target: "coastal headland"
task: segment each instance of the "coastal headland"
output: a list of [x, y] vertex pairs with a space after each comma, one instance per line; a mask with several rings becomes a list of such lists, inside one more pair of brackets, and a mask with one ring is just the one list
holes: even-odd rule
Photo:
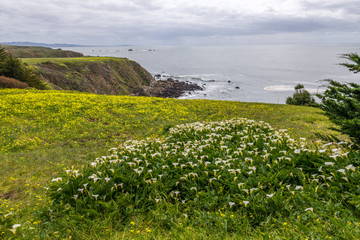
[[153, 96], [154, 97], [177, 98], [189, 91], [202, 90], [200, 86], [191, 83], [174, 80], [170, 78], [165, 80], [156, 80], [149, 72], [136, 62], [125, 58], [105, 57], [79, 57], [75, 58], [25, 58], [21, 60], [26, 63], [33, 66], [35, 72], [39, 74], [44, 82], [48, 83], [50, 88], [60, 90], [73, 90], [81, 92], [86, 92], [111, 95]]

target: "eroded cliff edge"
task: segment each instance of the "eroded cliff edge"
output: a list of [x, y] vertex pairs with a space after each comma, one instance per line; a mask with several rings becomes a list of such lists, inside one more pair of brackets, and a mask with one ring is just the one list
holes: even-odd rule
[[152, 75], [138, 63], [124, 58], [96, 57], [85, 57], [81, 58], [66, 58], [38, 59], [24, 60], [33, 66], [35, 71], [41, 76], [42, 80], [50, 85], [53, 89], [64, 90], [73, 90], [83, 92], [88, 92], [101, 94], [118, 95], [151, 96], [162, 97], [178, 97], [187, 91], [201, 90], [201, 87], [190, 83], [180, 82], [173, 80], [163, 80], [159, 81], [154, 79]]

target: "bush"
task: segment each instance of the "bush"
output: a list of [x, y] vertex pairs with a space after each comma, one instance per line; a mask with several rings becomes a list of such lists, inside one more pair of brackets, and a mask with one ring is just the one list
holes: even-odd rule
[[45, 89], [46, 85], [43, 81], [41, 81], [40, 77], [34, 73], [30, 67], [22, 63], [20, 59], [14, 57], [10, 54], [6, 52], [3, 48], [0, 48], [0, 75], [10, 78], [13, 78], [25, 83], [32, 87], [39, 89]]
[[315, 100], [310, 94], [309, 92], [305, 90], [303, 85], [301, 84], [299, 84], [295, 86], [295, 91], [296, 91], [293, 97], [288, 97], [286, 101], [286, 104], [293, 105], [297, 105], [312, 106], [316, 105]]
[[[333, 80], [326, 80], [329, 84], [326, 91], [322, 94], [317, 95], [321, 100], [321, 107], [332, 122], [333, 122], [340, 127], [334, 130], [347, 134], [356, 145], [360, 146], [360, 85], [353, 83], [342, 84]], [[341, 55], [343, 56], [341, 57], [347, 59], [354, 63], [341, 63], [340, 65], [347, 67], [351, 72], [358, 73], [360, 72], [360, 57], [355, 53]]]
[[0, 88], [15, 88], [24, 89], [29, 87], [29, 85], [25, 83], [20, 81], [13, 78], [3, 77], [5, 76], [0, 76]]

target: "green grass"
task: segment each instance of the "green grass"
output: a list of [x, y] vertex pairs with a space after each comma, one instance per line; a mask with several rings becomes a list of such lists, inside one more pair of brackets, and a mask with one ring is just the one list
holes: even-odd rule
[[41, 58], [50, 57], [78, 57], [83, 55], [83, 54], [76, 52], [65, 50], [48, 48], [46, 47], [24, 46], [2, 45], [0, 45], [0, 47], [11, 53], [14, 57], [20, 58], [33, 57]]
[[111, 60], [121, 62], [126, 61], [130, 61], [124, 58], [108, 57], [73, 57], [71, 58], [23, 58], [21, 59], [22, 61], [23, 62], [30, 65], [34, 65], [46, 62], [63, 63], [74, 63], [93, 62], [98, 62]]
[[[203, 121], [215, 121], [243, 117], [267, 122], [277, 129], [288, 129], [291, 136], [295, 138], [304, 137], [310, 140], [316, 140], [314, 133], [330, 134], [328, 127], [333, 126], [320, 110], [315, 108], [256, 103], [246, 103], [226, 101], [192, 100], [163, 99], [159, 98], [118, 96], [108, 96], [73, 92], [25, 90], [0, 90], [0, 175], [2, 179], [0, 183], [0, 213], [14, 212], [6, 219], [8, 225], [18, 223], [34, 228], [22, 233], [26, 236], [17, 235], [18, 239], [41, 238], [42, 228], [38, 221], [44, 218], [39, 216], [41, 207], [48, 206], [50, 201], [46, 193], [49, 182], [65, 169], [73, 165], [77, 168], [92, 161], [96, 158], [108, 154], [107, 150], [129, 139], [141, 139], [167, 136], [169, 127], [184, 123]], [[73, 225], [69, 222], [63, 230], [69, 235], [75, 234], [81, 239], [104, 239], [133, 238], [146, 239], [150, 236], [154, 239], [167, 239], [173, 237], [187, 239], [191, 238], [204, 239], [208, 238], [221, 239], [225, 237], [239, 239], [243, 232], [234, 235], [223, 232], [219, 233], [204, 229], [199, 229], [185, 223], [168, 232], [155, 223], [149, 223], [150, 219], [138, 218], [133, 232], [123, 231], [122, 227], [106, 221], [90, 223], [85, 221], [81, 224]], [[249, 226], [248, 230], [255, 231], [243, 237], [258, 239], [267, 234], [273, 236], [291, 236], [286, 229], [282, 230], [275, 223], [266, 227], [264, 233]], [[316, 223], [316, 219], [312, 219], [314, 226], [308, 229], [321, 228], [323, 222]], [[54, 239], [59, 239], [54, 228], [49, 236]], [[1, 236], [12, 237], [12, 233], [5, 231]], [[300, 230], [291, 230], [290, 233], [301, 234]], [[151, 225], [151, 233], [145, 230]], [[295, 224], [290, 222], [288, 226]]]

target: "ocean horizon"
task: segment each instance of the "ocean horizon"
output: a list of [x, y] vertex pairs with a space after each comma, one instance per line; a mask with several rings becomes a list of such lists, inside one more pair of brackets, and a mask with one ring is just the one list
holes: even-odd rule
[[204, 90], [186, 94], [179, 98], [194, 99], [205, 99], [271, 103], [284, 104], [287, 97], [292, 96], [294, 92], [294, 88], [298, 83], [303, 84], [308, 91], [313, 94], [320, 93], [326, 89], [324, 79], [331, 79], [341, 82], [356, 82], [358, 76], [338, 64], [346, 60], [341, 58], [341, 54], [359, 51], [359, 44], [325, 44], [323, 45], [252, 45], [230, 46], [134, 46], [112, 47], [68, 47], [64, 49], [80, 52], [88, 56], [102, 56], [121, 57], [136, 61], [153, 75], [161, 75], [163, 79], [170, 78], [181, 81], [188, 81], [202, 86]]

